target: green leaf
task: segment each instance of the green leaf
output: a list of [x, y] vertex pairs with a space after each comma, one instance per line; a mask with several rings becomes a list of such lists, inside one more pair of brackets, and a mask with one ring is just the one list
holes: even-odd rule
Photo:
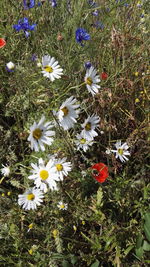
[[143, 238], [141, 234], [139, 234], [137, 238], [136, 245], [136, 249], [138, 249], [142, 246]]
[[51, 257], [53, 258], [51, 259], [56, 259], [60, 260], [64, 258], [64, 255], [59, 253], [53, 253]]
[[93, 267], [99, 267], [99, 263], [101, 263], [97, 260], [90, 266]]
[[148, 224], [144, 224], [144, 231], [147, 239], [150, 243], [150, 228], [146, 225]]
[[113, 244], [111, 243], [116, 239], [114, 238], [116, 237], [113, 236], [109, 237], [106, 243], [104, 251], [105, 249], [105, 251], [109, 249], [107, 248], [111, 245], [109, 244]]
[[78, 261], [78, 257], [77, 256], [71, 255], [71, 262], [73, 265]]
[[149, 243], [145, 240], [144, 239], [143, 248], [145, 251], [150, 251], [150, 243]]
[[139, 247], [141, 248], [135, 249], [136, 255], [139, 259], [141, 259], [143, 255], [143, 251], [144, 253], [143, 248], [144, 247]]
[[144, 219], [145, 217], [145, 223], [149, 229], [150, 227], [150, 212], [148, 212], [146, 213]]
[[134, 247], [134, 245], [129, 245], [131, 246], [128, 246], [126, 250], [124, 252], [125, 256], [129, 254], [129, 253]]
[[97, 192], [97, 206], [102, 206], [103, 192], [101, 187], [100, 187]]
[[148, 197], [148, 188], [146, 187], [144, 187], [144, 190], [143, 195], [144, 199], [147, 199]]
[[67, 260], [63, 260], [62, 265], [62, 267], [71, 267], [71, 265]]

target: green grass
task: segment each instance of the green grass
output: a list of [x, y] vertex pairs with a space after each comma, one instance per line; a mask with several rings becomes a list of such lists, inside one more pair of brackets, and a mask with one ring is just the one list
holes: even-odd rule
[[[0, 49], [0, 75], [1, 79], [0, 100], [0, 166], [8, 164], [11, 169], [10, 177], [0, 177], [0, 214], [0, 266], [7, 266], [66, 267], [71, 266], [84, 267], [89, 266], [116, 267], [133, 267], [148, 266], [150, 262], [148, 245], [148, 250], [143, 249], [144, 240], [149, 243], [149, 233], [145, 232], [144, 219], [149, 210], [150, 191], [149, 170], [149, 143], [150, 139], [149, 124], [149, 78], [150, 74], [149, 63], [149, 36], [146, 32], [150, 28], [148, 14], [150, 10], [148, 1], [144, 1], [141, 8], [137, 7], [137, 1], [123, 1], [119, 3], [115, 1], [98, 1], [100, 14], [98, 18], [91, 14], [92, 10], [85, 0], [71, 0], [71, 11], [67, 11], [66, 0], [58, 1], [58, 6], [54, 9], [47, 0], [42, 6], [24, 10], [21, 1], [13, 1], [3, 0], [0, 4], [0, 38], [5, 38], [7, 43], [5, 47]], [[58, 153], [59, 157], [67, 157], [67, 161], [71, 161], [73, 165], [72, 171], [59, 185], [59, 191], [48, 191], [45, 195], [44, 203], [35, 211], [24, 211], [18, 204], [18, 194], [22, 194], [27, 187], [34, 185], [28, 178], [31, 162], [36, 162], [39, 157], [46, 158], [48, 154]], [[53, 120], [52, 110], [57, 111], [62, 103], [72, 95], [77, 98], [81, 110], [78, 122], [75, 127], [67, 132], [57, 126], [55, 140], [51, 146], [46, 146], [46, 152], [32, 152], [27, 141], [30, 127], [34, 121], [38, 122], [43, 113], [48, 121]], [[93, 146], [85, 153], [78, 152], [74, 143], [76, 133], [80, 132], [82, 123], [87, 116], [95, 113], [101, 118], [98, 133]], [[60, 80], [56, 80], [52, 83], [41, 74], [41, 69], [31, 59], [33, 53], [37, 55], [39, 63], [44, 55], [48, 54], [55, 57], [64, 71], [64, 75]], [[84, 82], [85, 70], [84, 65], [85, 61], [90, 61], [100, 74], [105, 70], [108, 74], [108, 79], [100, 82], [101, 88], [98, 94], [93, 97], [88, 92], [85, 85], [80, 85]], [[131, 155], [129, 161], [122, 164], [113, 154], [107, 156], [105, 152], [108, 147], [113, 148], [117, 140], [129, 143]], [[102, 185], [93, 179], [89, 168], [94, 164], [103, 161], [109, 168], [109, 178]], [[22, 31], [18, 33], [13, 29], [13, 25], [18, 23], [18, 19], [28, 17], [31, 23], [37, 23], [36, 31], [31, 32], [31, 36], [27, 39]], [[76, 43], [75, 32], [78, 27], [85, 28], [91, 36], [91, 41], [86, 41], [83, 47]], [[6, 71], [5, 66], [10, 60], [16, 64], [16, 69], [12, 74]], [[61, 211], [56, 207], [60, 199], [69, 204], [67, 211]], [[93, 27], [97, 19], [104, 24], [104, 29]], [[145, 21], [141, 24], [140, 19], [145, 12]], [[57, 37], [60, 33], [63, 37], [60, 42]], [[29, 224], [33, 224], [33, 228], [29, 230]], [[130, 4], [126, 8], [124, 2]]]

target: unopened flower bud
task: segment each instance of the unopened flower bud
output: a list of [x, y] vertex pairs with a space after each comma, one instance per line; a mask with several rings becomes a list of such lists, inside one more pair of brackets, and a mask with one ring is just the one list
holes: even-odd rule
[[57, 37], [57, 41], [62, 41], [63, 39], [63, 35], [62, 37], [61, 33], [58, 33]]

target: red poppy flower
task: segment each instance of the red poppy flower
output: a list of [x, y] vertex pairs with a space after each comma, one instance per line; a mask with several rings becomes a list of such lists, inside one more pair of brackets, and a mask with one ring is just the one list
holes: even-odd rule
[[101, 79], [103, 80], [107, 80], [108, 76], [109, 75], [105, 72], [102, 72], [101, 75]]
[[6, 45], [6, 41], [2, 38], [0, 38], [0, 48], [4, 47]]
[[94, 179], [95, 179], [99, 182], [101, 183], [105, 182], [106, 179], [109, 175], [108, 171], [108, 167], [103, 163], [99, 163], [95, 164], [91, 167], [92, 169], [97, 171], [96, 175], [95, 173], [92, 174]]

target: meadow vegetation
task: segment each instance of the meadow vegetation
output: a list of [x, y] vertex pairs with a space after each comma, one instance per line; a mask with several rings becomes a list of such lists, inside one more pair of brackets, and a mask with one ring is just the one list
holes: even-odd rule
[[[35, 1], [35, 5], [31, 8], [25, 8], [22, 0], [1, 0], [0, 5], [0, 37], [6, 41], [6, 45], [0, 48], [0, 162], [0, 266], [69, 267], [73, 266], [110, 267], [133, 267], [150, 266], [150, 203], [149, 147], [150, 135], [149, 106], [149, 79], [150, 75], [149, 60], [149, 34], [148, 30], [150, 26], [149, 16], [150, 8], [149, 1], [130, 0], [126, 1], [104, 0], [90, 1], [82, 0]], [[32, 172], [31, 163], [37, 164], [40, 157], [47, 163], [52, 158], [61, 159], [65, 158], [71, 168], [63, 178], [56, 182], [57, 190], [50, 188], [45, 189], [43, 201], [36, 209], [25, 210], [18, 202], [18, 195], [24, 194], [27, 189], [33, 186], [33, 180], [28, 178]], [[53, 122], [55, 134], [51, 145], [44, 145], [45, 150], [31, 148], [31, 143], [28, 139], [33, 123], [38, 123], [44, 114], [47, 122]], [[95, 136], [87, 150], [78, 149], [76, 142], [77, 136], [82, 130], [82, 125], [87, 117], [93, 115], [99, 117]], [[66, 131], [62, 126], [57, 115], [62, 104], [70, 97], [74, 97], [80, 111], [73, 126]], [[49, 55], [57, 60], [63, 71], [60, 78], [53, 81], [43, 75], [42, 70], [47, 71], [42, 65], [42, 59], [45, 55]], [[87, 72], [87, 62], [95, 68], [100, 79], [98, 93], [92, 94], [88, 91], [85, 76]], [[91, 168], [96, 163], [104, 163], [110, 175], [104, 181], [97, 181]], [[119, 140], [123, 143], [127, 143], [129, 153], [128, 160], [123, 161], [112, 151]], [[33, 29], [17, 31], [14, 26], [22, 18], [27, 18], [30, 25], [36, 24]], [[76, 30], [85, 29], [90, 38], [77, 42]], [[11, 64], [6, 66], [11, 61], [14, 65], [11, 70]], [[53, 2], [58, 2], [56, 7]]]

